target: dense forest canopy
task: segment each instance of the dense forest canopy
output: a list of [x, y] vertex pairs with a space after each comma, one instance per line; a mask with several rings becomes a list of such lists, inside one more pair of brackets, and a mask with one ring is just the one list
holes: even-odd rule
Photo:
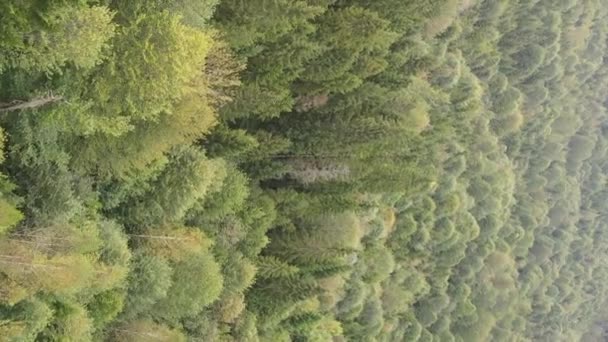
[[608, 186], [608, 62], [608, 6], [597, 0], [1, 0], [0, 5], [0, 335], [2, 341], [230, 341], [238, 342], [407, 341], [443, 342], [524, 341], [602, 341], [608, 339]]

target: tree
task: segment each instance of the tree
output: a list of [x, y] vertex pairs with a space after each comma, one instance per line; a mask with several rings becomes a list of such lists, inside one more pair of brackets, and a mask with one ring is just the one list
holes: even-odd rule
[[258, 269], [257, 276], [263, 279], [270, 279], [275, 278], [290, 277], [296, 274], [300, 270], [296, 267], [281, 261], [275, 257], [271, 256], [261, 256], [258, 258], [257, 267]]
[[194, 254], [208, 251], [212, 243], [210, 239], [206, 237], [204, 233], [199, 230], [185, 227], [165, 227], [161, 228], [149, 228], [139, 234], [129, 234], [136, 245], [150, 254], [174, 262], [179, 262]]
[[126, 299], [124, 304], [125, 309], [121, 316], [129, 319], [137, 316], [141, 313], [148, 312], [158, 301], [167, 296], [167, 293], [172, 284], [172, 275], [173, 271], [170, 265], [162, 258], [147, 255], [144, 253], [136, 253], [131, 264], [131, 270], [127, 282], [128, 286]]
[[16, 111], [20, 110], [33, 109], [44, 106], [63, 100], [63, 97], [50, 94], [52, 95], [38, 97], [25, 101], [15, 100], [8, 104], [0, 104], [0, 113], [5, 112]]
[[94, 102], [90, 112], [95, 115], [87, 118], [86, 126], [82, 128], [81, 133], [88, 134], [99, 132], [113, 136], [119, 136], [131, 130], [136, 120], [155, 121], [163, 114], [174, 112], [173, 104], [185, 95], [193, 92], [196, 79], [200, 77], [204, 68], [204, 61], [211, 45], [209, 36], [197, 30], [187, 27], [180, 23], [180, 18], [167, 12], [161, 12], [152, 14], [140, 14], [121, 27], [112, 42], [114, 58], [104, 63], [94, 75], [89, 86], [84, 91], [84, 98]]
[[0, 0], [0, 125], [4, 131], [0, 191], [0, 336], [7, 340], [324, 341], [567, 341], [580, 339], [586, 327], [602, 328], [608, 291], [606, 213], [608, 156], [607, 61], [608, 9], [600, 1], [346, 0], [258, 0], [34, 1]]
[[[4, 198], [0, 197], [0, 212], [2, 212], [2, 216], [0, 218], [0, 234], [4, 233], [19, 223], [23, 218], [23, 214], [12, 204], [8, 200]], [[4, 175], [0, 174], [0, 196], [4, 195], [5, 192], [10, 194], [14, 186], [5, 179]]]
[[262, 263], [258, 262], [256, 265], [248, 259], [243, 257], [241, 253], [237, 252], [233, 252], [228, 256], [228, 260], [222, 264], [222, 272], [224, 279], [224, 287], [223, 289], [224, 293], [235, 293], [244, 292], [253, 285], [256, 277], [259, 276], [259, 268]]
[[221, 188], [209, 194], [209, 196], [201, 200], [192, 208], [188, 214], [188, 219], [193, 221], [200, 226], [207, 224], [210, 222], [216, 222], [238, 213], [243, 207], [245, 202], [249, 196], [249, 180], [245, 174], [240, 171], [235, 167], [231, 165], [227, 165], [226, 174], [226, 178], [223, 180]]
[[130, 341], [141, 342], [153, 340], [165, 342], [182, 342], [186, 341], [186, 337], [180, 332], [178, 330], [172, 329], [164, 325], [156, 323], [150, 320], [135, 320], [120, 325], [114, 328], [111, 336], [116, 341], [125, 342]]
[[364, 274], [363, 279], [369, 283], [378, 283], [387, 279], [394, 270], [395, 266], [394, 258], [389, 249], [383, 246], [378, 245], [376, 246], [368, 246], [362, 256], [362, 260], [366, 266], [366, 271]]
[[79, 222], [83, 226], [77, 227], [76, 225], [63, 222], [59, 222], [50, 226], [17, 231], [7, 237], [8, 242], [16, 246], [21, 246], [35, 252], [50, 255], [83, 254], [95, 252], [100, 249], [101, 245], [98, 228], [95, 222]]
[[160, 0], [151, 0], [153, 1], [122, 3], [115, 3], [113, 7], [117, 9], [118, 15], [124, 16], [123, 20], [128, 20], [133, 16], [148, 13], [167, 11], [182, 17], [182, 23], [202, 30], [207, 27], [208, 21], [211, 17], [218, 2], [217, 0], [192, 1], [193, 0], [177, 0], [170, 3]]
[[11, 338], [15, 340], [30, 340], [35, 339], [38, 334], [51, 322], [53, 315], [53, 311], [47, 304], [40, 300], [35, 298], [22, 301], [13, 306], [8, 311], [4, 306], [2, 312], [2, 324], [0, 324], [0, 331], [6, 333], [5, 338]]
[[167, 296], [156, 303], [153, 310], [156, 317], [172, 322], [177, 322], [181, 317], [196, 315], [209, 305], [219, 298], [221, 292], [223, 287], [223, 278], [219, 266], [215, 261], [212, 255], [208, 253], [193, 254], [189, 257], [175, 264], [173, 269], [172, 284], [167, 292]]
[[[44, 23], [43, 27], [21, 27], [21, 40], [7, 40], [11, 43], [0, 55], [0, 72], [8, 67], [21, 68], [30, 71], [36, 71], [49, 73], [60, 72], [61, 68], [70, 63], [79, 68], [91, 68], [99, 64], [103, 58], [115, 31], [115, 25], [111, 22], [112, 14], [106, 7], [100, 6], [90, 7], [82, 4], [78, 5], [67, 5], [51, 7], [49, 11], [40, 13]], [[7, 13], [15, 11], [11, 0], [6, 9]], [[24, 9], [21, 5], [16, 5], [19, 10], [30, 11]], [[4, 45], [8, 42], [4, 38], [0, 44]]]
[[245, 303], [245, 299], [243, 294], [230, 294], [222, 297], [216, 304], [216, 310], [218, 315], [221, 322], [229, 323], [233, 323], [243, 311], [246, 305]]
[[344, 257], [354, 251], [354, 249], [324, 240], [321, 236], [303, 233], [298, 234], [292, 234], [271, 240], [269, 248], [269, 252], [280, 258], [297, 265], [301, 265], [312, 264], [338, 257]]
[[249, 341], [254, 342], [258, 342], [259, 340], [257, 328], [257, 319], [255, 315], [248, 311], [244, 311], [239, 317], [232, 332], [232, 336], [237, 340]]
[[134, 198], [117, 213], [126, 219], [128, 225], [149, 226], [156, 226], [178, 222], [183, 219], [188, 211], [214, 187], [220, 188], [225, 175], [225, 166], [223, 160], [208, 160], [202, 151], [194, 147], [182, 146], [173, 151], [168, 163], [151, 183], [152, 187], [146, 192]]
[[16, 285], [21, 287], [31, 294], [41, 291], [46, 291], [67, 294], [74, 294], [92, 286], [95, 281], [102, 280], [106, 270], [101, 270], [97, 273], [92, 258], [82, 254], [47, 254], [39, 250], [31, 249], [31, 245], [12, 243], [8, 240], [1, 240], [3, 254], [0, 257], [0, 271], [10, 279]]
[[396, 35], [388, 30], [388, 21], [382, 19], [377, 13], [358, 7], [348, 7], [328, 12], [320, 18], [319, 29], [317, 36], [323, 47], [323, 53], [311, 61], [300, 79], [304, 83], [300, 86], [303, 93], [325, 93], [330, 92], [345, 93], [354, 89], [361, 85], [363, 79], [381, 72], [386, 67], [386, 63], [383, 59], [390, 45], [394, 42]]
[[152, 121], [140, 120], [134, 120], [132, 128], [127, 132], [117, 137], [103, 134], [94, 134], [78, 140], [83, 144], [79, 148], [78, 156], [74, 161], [75, 167], [88, 171], [94, 170], [103, 176], [125, 178], [136, 172], [152, 168], [156, 163], [165, 162], [172, 150], [193, 143], [204, 136], [214, 124], [216, 119], [214, 110], [204, 95], [198, 94], [188, 94], [175, 103], [171, 113], [162, 113], [158, 119]]
[[[0, 212], [3, 214], [0, 217], [0, 235], [14, 226], [23, 219], [23, 215], [15, 206], [18, 200], [12, 193], [14, 189], [14, 185], [8, 181], [8, 180], [4, 174], [0, 173]], [[0, 165], [4, 160], [4, 144], [5, 138], [3, 130], [0, 127]]]
[[93, 331], [93, 322], [88, 315], [88, 311], [80, 304], [70, 301], [59, 301], [54, 303], [55, 313], [53, 319], [50, 323], [38, 336], [39, 338], [53, 340], [61, 340], [71, 338], [75, 338], [81, 340], [91, 340]]
[[122, 226], [119, 225], [112, 221], [105, 221], [100, 224], [99, 236], [102, 242], [99, 252], [99, 260], [108, 265], [114, 265], [129, 266], [131, 259], [131, 251], [129, 248], [126, 234], [124, 234]]
[[319, 291], [318, 283], [311, 277], [303, 275], [289, 278], [281, 278], [257, 282], [248, 293], [249, 298], [248, 302], [249, 308], [261, 318], [265, 319], [270, 324], [277, 323], [290, 315], [294, 307], [297, 303], [315, 296]]
[[122, 290], [109, 290], [96, 295], [87, 305], [88, 316], [92, 319], [94, 326], [98, 329], [113, 321], [123, 310], [126, 293]]

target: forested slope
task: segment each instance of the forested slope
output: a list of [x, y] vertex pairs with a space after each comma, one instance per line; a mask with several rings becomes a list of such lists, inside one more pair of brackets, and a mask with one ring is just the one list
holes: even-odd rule
[[134, 0], [4, 0], [0, 2], [0, 204], [0, 339], [8, 341], [235, 341], [601, 341], [607, 338], [608, 259], [608, 163], [607, 63], [608, 9], [600, 0]]

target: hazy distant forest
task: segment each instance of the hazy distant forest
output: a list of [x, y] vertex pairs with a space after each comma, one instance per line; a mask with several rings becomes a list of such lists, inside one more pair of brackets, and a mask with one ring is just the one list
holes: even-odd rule
[[0, 0], [0, 341], [255, 342], [367, 342], [606, 341], [608, 333], [608, 8], [604, 0]]

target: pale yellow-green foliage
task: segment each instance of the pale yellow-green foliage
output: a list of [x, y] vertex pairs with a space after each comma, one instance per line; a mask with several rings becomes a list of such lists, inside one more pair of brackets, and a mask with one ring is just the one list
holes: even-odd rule
[[309, 297], [311, 298], [301, 301], [294, 309], [294, 313], [302, 313], [318, 311], [320, 308], [321, 304], [318, 298], [314, 297]]
[[335, 275], [330, 277], [319, 280], [319, 286], [323, 291], [318, 298], [322, 307], [328, 309], [332, 308], [344, 297], [346, 281], [343, 276], [339, 275]]
[[378, 283], [384, 280], [392, 273], [395, 268], [395, 260], [389, 249], [382, 245], [369, 247], [362, 254], [363, 261], [366, 266], [366, 271], [363, 278], [366, 279], [371, 283]]
[[429, 128], [431, 123], [429, 113], [432, 103], [438, 101], [442, 102], [447, 100], [444, 94], [437, 92], [426, 79], [426, 75], [424, 72], [416, 77], [410, 77], [411, 82], [407, 88], [400, 90], [401, 94], [393, 104], [395, 109], [402, 112], [399, 124], [405, 128], [416, 133], [420, 133]]
[[416, 101], [413, 107], [408, 114], [407, 124], [416, 132], [419, 133], [428, 127], [430, 123], [430, 118], [428, 113], [430, 106], [426, 102], [422, 101]]
[[[0, 193], [0, 236], [9, 229], [13, 227], [23, 219], [23, 214], [13, 205], [9, 203], [4, 199], [2, 197], [2, 193]], [[4, 132], [0, 126], [0, 165], [4, 160], [4, 149], [5, 137]], [[2, 182], [5, 181], [4, 175], [0, 174], [0, 186], [2, 186]]]
[[58, 222], [49, 226], [40, 227], [22, 232], [15, 233], [10, 239], [11, 243], [28, 247], [33, 248], [38, 252], [42, 252], [51, 255], [57, 254], [76, 253], [82, 254], [96, 252], [101, 246], [102, 241], [99, 236], [96, 223], [91, 221], [84, 221], [77, 224], [62, 222]]
[[479, 274], [481, 282], [486, 285], [499, 289], [506, 289], [515, 287], [517, 277], [515, 261], [511, 255], [501, 252], [494, 252], [488, 256], [485, 262], [485, 266]]
[[255, 265], [251, 262], [247, 260], [243, 260], [242, 271], [243, 286], [248, 289], [254, 283], [256, 275], [257, 269]]
[[157, 121], [138, 121], [132, 130], [125, 134], [118, 137], [107, 136], [102, 134], [95, 134], [86, 139], [75, 161], [78, 167], [87, 168], [94, 164], [101, 173], [120, 176], [146, 168], [156, 162], [163, 161], [167, 154], [173, 147], [192, 143], [201, 138], [213, 127], [216, 122], [215, 110], [211, 107], [204, 95], [196, 94], [188, 94], [176, 103], [171, 113], [162, 114]]
[[97, 6], [92, 7], [82, 6], [60, 6], [45, 15], [45, 19], [48, 28], [43, 31], [33, 31], [25, 34], [26, 42], [22, 47], [16, 48], [16, 53], [9, 57], [9, 63], [14, 67], [21, 68], [32, 71], [40, 71], [49, 73], [58, 72], [69, 62], [79, 68], [91, 68], [100, 63], [104, 56], [104, 51], [108, 46], [108, 42], [114, 35], [115, 25], [111, 22], [113, 15], [107, 7]]
[[384, 230], [383, 231], [382, 237], [387, 237], [392, 232], [396, 229], [395, 228], [397, 217], [394, 208], [392, 208], [386, 207], [382, 212]]
[[3, 248], [3, 252], [0, 258], [0, 271], [8, 277], [4, 280], [7, 290], [1, 297], [10, 302], [23, 297], [25, 293], [31, 294], [41, 290], [48, 291], [56, 291], [62, 293], [75, 293], [85, 288], [89, 288], [90, 293], [99, 292], [120, 286], [126, 278], [128, 271], [127, 265], [106, 265], [96, 261], [101, 244], [96, 224], [89, 222], [83, 222], [77, 227], [69, 223], [57, 224], [51, 226], [18, 232], [6, 237], [0, 244]]
[[105, 105], [98, 107], [86, 106], [82, 108], [71, 107], [56, 111], [57, 121], [65, 121], [66, 129], [76, 130], [87, 137], [78, 147], [78, 152], [73, 162], [75, 167], [85, 169], [93, 167], [97, 173], [121, 176], [128, 172], [142, 169], [164, 158], [165, 154], [174, 146], [191, 143], [200, 138], [215, 125], [216, 115], [212, 103], [226, 101], [227, 94], [222, 95], [223, 99], [216, 99], [221, 88], [229, 88], [239, 83], [236, 75], [231, 82], [219, 84], [218, 75], [238, 72], [221, 69], [228, 67], [216, 59], [224, 61], [230, 59], [226, 48], [217, 48], [223, 53], [215, 53], [210, 65], [205, 66], [207, 53], [212, 46], [221, 45], [213, 42], [211, 35], [182, 25], [177, 17], [164, 13], [157, 16], [147, 16], [121, 29], [119, 36], [114, 39], [114, 53], [121, 59], [137, 60], [128, 71], [113, 60], [106, 63], [93, 79], [93, 90], [89, 96]]
[[201, 253], [207, 251], [213, 243], [201, 230], [184, 227], [163, 227], [161, 228], [151, 228], [146, 230], [140, 234], [133, 235], [131, 238], [153, 255], [159, 256], [175, 262], [180, 261], [194, 253]]
[[338, 214], [321, 218], [317, 224], [318, 232], [319, 236], [324, 236], [322, 244], [335, 245], [342, 247], [355, 249], [360, 248], [360, 242], [364, 234], [363, 228], [357, 215], [353, 212], [347, 212]]
[[258, 268], [248, 258], [244, 258], [237, 254], [229, 258], [229, 259], [223, 266], [223, 272], [225, 279], [225, 291], [233, 293], [243, 292], [253, 284], [255, 280]]
[[51, 13], [50, 18], [51, 26], [57, 26], [57, 31], [49, 40], [49, 51], [57, 51], [63, 54], [55, 57], [56, 63], [60, 64], [65, 61], [72, 62], [75, 66], [83, 68], [90, 68], [100, 63], [103, 56], [101, 51], [108, 47], [108, 40], [114, 36], [115, 27], [111, 20], [113, 15], [107, 7], [98, 6], [74, 10], [69, 8], [62, 9]]
[[193, 254], [189, 257], [174, 264], [172, 279], [172, 285], [168, 291], [167, 296], [155, 304], [155, 316], [171, 321], [176, 321], [183, 317], [195, 315], [214, 302], [219, 298], [223, 288], [224, 279], [220, 267], [210, 252]]
[[92, 341], [93, 323], [85, 308], [77, 304], [73, 304], [70, 309], [69, 314], [65, 319], [58, 321], [60, 322], [54, 329], [55, 337], [62, 340], [81, 341]]
[[12, 227], [14, 227], [17, 223], [23, 219], [23, 214], [17, 209], [6, 201], [0, 197], [0, 234], [2, 234]]
[[99, 132], [115, 136], [119, 136], [132, 129], [138, 120], [157, 121], [161, 115], [174, 112], [174, 104], [187, 94], [200, 92], [195, 81], [202, 74], [206, 56], [213, 43], [210, 35], [181, 24], [179, 16], [165, 12], [151, 15], [142, 15], [121, 28], [113, 41], [113, 53], [115, 58], [105, 63], [88, 88], [86, 96], [96, 104], [91, 108], [90, 127], [88, 134]]
[[8, 341], [15, 340], [19, 338], [24, 336], [27, 328], [27, 325], [22, 321], [10, 321], [6, 322], [0, 321], [0, 336]]
[[1, 301], [10, 305], [13, 305], [26, 298], [32, 293], [28, 293], [28, 290], [15, 282], [14, 280], [10, 279], [5, 275], [1, 275], [0, 280], [0, 301]]
[[339, 341], [334, 339], [334, 337], [340, 336], [343, 334], [343, 330], [342, 326], [340, 322], [334, 319], [328, 318], [330, 317], [326, 317], [320, 320], [309, 334], [310, 336], [309, 341], [314, 342], [335, 341]]
[[13, 282], [31, 293], [38, 291], [48, 291], [66, 294], [72, 294], [90, 286], [95, 274], [94, 263], [91, 256], [81, 255], [62, 255], [48, 256], [21, 244], [15, 244], [5, 240], [0, 243], [2, 253], [0, 253], [0, 271], [4, 274]]
[[217, 308], [217, 313], [221, 322], [229, 323], [233, 323], [239, 316], [244, 310], [246, 305], [244, 296], [241, 292], [237, 294], [230, 294], [226, 295], [219, 300], [216, 306]]
[[96, 263], [94, 266], [96, 271], [95, 272], [91, 286], [91, 292], [100, 292], [123, 286], [128, 275], [129, 270], [127, 266], [122, 266], [114, 265], [110, 266], [100, 263]]
[[213, 33], [214, 40], [213, 45], [205, 61], [204, 74], [202, 79], [207, 88], [206, 92], [209, 99], [213, 104], [218, 106], [231, 101], [237, 89], [241, 84], [240, 77], [240, 73], [245, 70], [245, 64], [236, 58], [229, 45], [221, 39], [220, 33]]
[[112, 336], [112, 340], [118, 342], [147, 342], [151, 341], [166, 342], [185, 342], [186, 340], [185, 336], [177, 330], [154, 322], [149, 320], [137, 320], [120, 325], [113, 330]]

